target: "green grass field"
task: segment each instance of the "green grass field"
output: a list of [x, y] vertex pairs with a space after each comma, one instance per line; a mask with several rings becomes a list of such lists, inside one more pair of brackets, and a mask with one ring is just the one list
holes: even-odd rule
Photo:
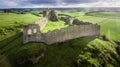
[[119, 31], [120, 27], [120, 21], [119, 23], [120, 19], [119, 15], [120, 17], [120, 12], [100, 12], [96, 13], [98, 12], [92, 13], [89, 14], [93, 16], [85, 15], [85, 12], [65, 12], [67, 11], [63, 12], [62, 13], [72, 16], [73, 17], [79, 18], [77, 19], [81, 20], [85, 22], [89, 22], [95, 24], [96, 23], [100, 25], [101, 27], [101, 35], [106, 35], [107, 37], [117, 41], [120, 41], [120, 29]]
[[[106, 14], [104, 18], [103, 16], [105, 15], [101, 16], [101, 15], [96, 18], [93, 18], [96, 16], [92, 16], [92, 18], [87, 20], [93, 22], [91, 21], [92, 19], [94, 23], [95, 22], [99, 24], [100, 24], [101, 28], [101, 34], [103, 34], [107, 36], [107, 37], [117, 41], [120, 41], [120, 37], [119, 39], [120, 35], [119, 36], [120, 32], [120, 29], [119, 31], [120, 25], [119, 20], [120, 22], [120, 17], [118, 18], [114, 18], [106, 17]], [[118, 17], [115, 15], [113, 15], [113, 17]], [[94, 14], [93, 13], [93, 15], [94, 15]]]
[[15, 24], [16, 22], [25, 24], [32, 23], [36, 22], [40, 17], [30, 14], [17, 14], [11, 13], [7, 14], [3, 13], [0, 13], [0, 27], [9, 26], [11, 26]]
[[[33, 43], [23, 44], [22, 38], [23, 40], [22, 33], [22, 27], [16, 26], [16, 23], [14, 22], [18, 22], [17, 24], [21, 23], [26, 24], [32, 23], [38, 20], [40, 17], [37, 16], [32, 14], [17, 14], [11, 13], [7, 14], [1, 13], [0, 16], [0, 25], [1, 23], [0, 28], [5, 27], [5, 32], [7, 34], [2, 35], [1, 33], [0, 36], [0, 54], [3, 55], [2, 60], [0, 60], [0, 67], [2, 66], [3, 67], [104, 67], [115, 67], [120, 66], [120, 62], [118, 53], [116, 51], [116, 46], [110, 42], [109, 41], [105, 41], [101, 39], [94, 37], [84, 37], [68, 41], [67, 41], [63, 43], [58, 43], [50, 45], [48, 46], [47, 44], [46, 47], [45, 56], [42, 58], [40, 60], [37, 64], [28, 64], [20, 65], [16, 64], [15, 57], [16, 57], [15, 53], [20, 49], [26, 48], [24, 47], [27, 46], [31, 47], [35, 45], [45, 45], [44, 43]], [[120, 34], [119, 28], [120, 26], [119, 19], [115, 18], [108, 17], [94, 16], [95, 14], [92, 16], [85, 15], [85, 12], [73, 12], [67, 11], [63, 12], [60, 11], [57, 13], [62, 14], [60, 13], [65, 14], [76, 17], [77, 18], [83, 21], [100, 24], [101, 28], [101, 34], [103, 34], [112, 39], [115, 40], [119, 41], [120, 40], [119, 37], [120, 37], [119, 32]], [[49, 21], [45, 28], [41, 31], [45, 33], [46, 32], [49, 30], [59, 29], [65, 27], [69, 26], [67, 25], [65, 25], [64, 22], [61, 21], [57, 22], [53, 22]], [[14, 30], [9, 32], [9, 31], [6, 27], [11, 27], [9, 26], [13, 26]], [[31, 50], [31, 51], [36, 49], [31, 48], [27, 48]], [[108, 13], [106, 14], [110, 14], [112, 13]], [[33, 51], [32, 53], [34, 53]]]
[[0, 13], [0, 41], [7, 38], [16, 34], [16, 32], [19, 32], [21, 28], [22, 31], [22, 27], [24, 24], [28, 24], [36, 22], [40, 17], [30, 14], [22, 14], [8, 13]]

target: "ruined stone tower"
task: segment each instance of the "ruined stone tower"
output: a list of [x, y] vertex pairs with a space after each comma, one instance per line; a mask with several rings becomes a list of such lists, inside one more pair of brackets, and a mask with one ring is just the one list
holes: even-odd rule
[[44, 10], [43, 13], [43, 17], [45, 17], [49, 20], [54, 21], [58, 21], [58, 17], [56, 12], [53, 10]]
[[43, 13], [43, 17], [49, 18], [49, 16], [50, 10], [44, 10]]
[[53, 10], [52, 9], [49, 15], [49, 17], [50, 15], [49, 20], [54, 21], [58, 21], [58, 17], [56, 12]]

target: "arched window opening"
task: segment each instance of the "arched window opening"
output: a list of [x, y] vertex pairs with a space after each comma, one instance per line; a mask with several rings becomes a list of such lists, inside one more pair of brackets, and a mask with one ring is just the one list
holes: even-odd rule
[[29, 28], [27, 32], [29, 36], [30, 35], [32, 34], [32, 30], [30, 29]]
[[34, 28], [33, 33], [37, 33], [37, 29], [35, 29]]

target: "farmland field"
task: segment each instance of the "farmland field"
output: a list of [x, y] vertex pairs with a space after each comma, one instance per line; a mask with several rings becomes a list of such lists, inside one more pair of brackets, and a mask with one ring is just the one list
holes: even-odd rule
[[[40, 18], [42, 14], [37, 14], [40, 12], [38, 11], [31, 11], [24, 14], [8, 13], [0, 13], [0, 63], [0, 67], [104, 67], [119, 67], [120, 65], [120, 57], [116, 50], [116, 45], [110, 42], [99, 38], [87, 36], [88, 37], [83, 37], [76, 39], [75, 39], [61, 43], [57, 43], [50, 45], [49, 46], [43, 43], [36, 43], [32, 42], [32, 43], [23, 44], [23, 42], [22, 29], [23, 25], [32, 23], [36, 22]], [[87, 22], [89, 22], [95, 24], [99, 24], [101, 29], [100, 28], [101, 35], [106, 35], [108, 39], [109, 38], [116, 41], [120, 42], [120, 22], [120, 17], [119, 16], [120, 12], [93, 12], [73, 11], [65, 10], [63, 11], [58, 11], [59, 16], [63, 15], [64, 13], [64, 16], [69, 16], [77, 18], [82, 21]], [[38, 47], [43, 46], [43, 44], [46, 50], [45, 52], [45, 56], [39, 60], [39, 62], [35, 64], [26, 64], [20, 65], [16, 63], [16, 59], [15, 58], [19, 55], [16, 55], [18, 51], [25, 49], [27, 52], [27, 50], [32, 53], [37, 52]], [[63, 28], [69, 26], [62, 21], [60, 20], [55, 22], [49, 21], [46, 26], [42, 31], [44, 33], [57, 29]], [[4, 59], [1, 60], [1, 57], [2, 58]], [[34, 13], [37, 12], [36, 14]]]

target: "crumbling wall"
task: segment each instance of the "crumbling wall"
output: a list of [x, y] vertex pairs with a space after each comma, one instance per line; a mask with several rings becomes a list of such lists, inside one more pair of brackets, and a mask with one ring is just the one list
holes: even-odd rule
[[43, 13], [43, 17], [49, 18], [49, 16], [50, 10], [44, 10]]
[[80, 21], [79, 19], [76, 19], [72, 17], [62, 17], [59, 19], [63, 21], [67, 24], [72, 25], [87, 25], [92, 23]]
[[[65, 28], [61, 28], [63, 29], [51, 31], [47, 33], [41, 33], [40, 29], [41, 31], [46, 25], [50, 16], [52, 16], [49, 14], [53, 14], [48, 11], [44, 11], [43, 13], [43, 17], [38, 21], [34, 23], [36, 24], [32, 24], [26, 25], [23, 27], [23, 43], [34, 42], [43, 42], [47, 44], [51, 44], [59, 42], [63, 42], [67, 40], [73, 39], [85, 36], [96, 36], [100, 35], [100, 26], [96, 24], [86, 23], [83, 22], [75, 19], [70, 19], [70, 18], [64, 21], [66, 21], [69, 25], [73, 25]], [[57, 19], [56, 17], [52, 18], [57, 20]], [[54, 11], [53, 12], [54, 14]]]
[[[30, 25], [26, 27], [25, 25], [26, 32], [24, 29], [24, 33], [27, 33], [29, 34], [25, 34], [24, 34], [23, 38], [24, 36], [24, 43], [31, 42], [43, 42], [47, 44], [51, 44], [59, 42], [63, 42], [67, 40], [73, 39], [85, 36], [99, 36], [100, 34], [100, 26], [96, 24], [89, 24], [87, 25], [75, 25], [60, 29], [60, 30], [49, 31], [48, 33], [41, 33], [39, 29], [39, 25]], [[33, 30], [32, 31], [31, 35], [30, 33], [29, 33], [28, 32], [29, 29]], [[34, 32], [34, 29], [37, 29], [37, 32]]]
[[50, 44], [59, 42], [63, 42], [67, 40], [73, 39], [85, 36], [98, 36], [100, 33], [100, 26], [95, 24], [91, 24], [89, 25], [75, 25], [65, 28], [58, 30], [51, 31], [47, 33], [43, 34], [45, 38], [45, 43]]
[[37, 24], [28, 24], [30, 25], [25, 25], [23, 28], [23, 43], [25, 43], [33, 41], [35, 42], [42, 41], [44, 40], [41, 33], [40, 32], [40, 26]]
[[56, 12], [53, 10], [49, 11], [51, 10], [47, 10], [43, 11], [43, 17], [41, 19], [34, 23], [37, 24], [40, 26], [40, 30], [42, 30], [46, 25], [48, 21], [49, 20], [54, 21], [58, 21], [58, 18]]
[[58, 17], [57, 12], [54, 11], [56, 10], [44, 10], [43, 13], [43, 17], [45, 17], [52, 21], [58, 21]]
[[53, 10], [51, 10], [49, 14], [49, 20], [54, 21], [58, 21], [58, 18], [57, 13]]
[[45, 27], [48, 22], [48, 18], [44, 17], [42, 18], [36, 22], [34, 23], [37, 24], [40, 26], [40, 30], [41, 30]]
[[43, 38], [45, 37], [42, 37], [42, 34], [40, 30], [42, 30], [46, 25], [48, 21], [48, 19], [49, 11], [43, 11], [43, 17], [39, 20], [36, 22], [34, 23], [36, 24], [32, 24], [24, 25], [23, 30], [23, 43], [25, 43], [33, 41], [38, 42], [40, 41], [45, 42], [43, 41], [44, 39]]
[[64, 21], [66, 24], [73, 25], [73, 22], [74, 18], [70, 17], [61, 17], [60, 20]]

